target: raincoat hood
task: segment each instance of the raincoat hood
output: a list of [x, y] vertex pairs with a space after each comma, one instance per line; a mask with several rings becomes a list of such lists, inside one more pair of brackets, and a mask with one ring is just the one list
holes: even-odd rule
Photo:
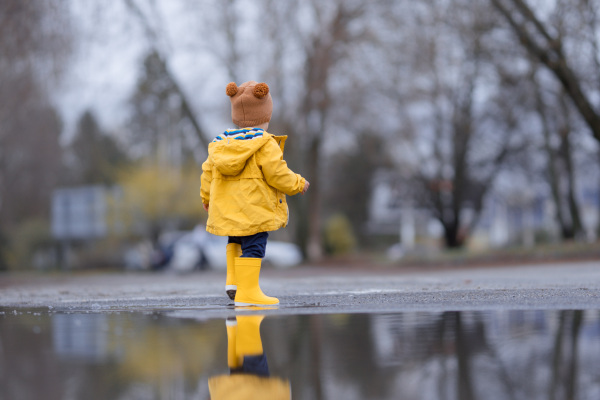
[[269, 139], [269, 136], [264, 136], [256, 137], [251, 139], [241, 140], [230, 137], [226, 137], [220, 140], [216, 140], [209, 144], [209, 156], [215, 167], [221, 174], [229, 176], [235, 176], [242, 172], [248, 159], [256, 153], [260, 148], [264, 146]]

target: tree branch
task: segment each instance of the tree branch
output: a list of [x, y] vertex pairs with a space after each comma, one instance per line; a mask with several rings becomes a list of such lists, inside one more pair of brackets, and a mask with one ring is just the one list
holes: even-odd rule
[[168, 80], [172, 83], [173, 87], [181, 99], [181, 107], [184, 114], [192, 124], [198, 140], [205, 149], [208, 145], [208, 141], [192, 108], [187, 96], [179, 84], [175, 76], [170, 70], [165, 56], [158, 47], [158, 36], [155, 30], [150, 24], [147, 18], [138, 6], [133, 0], [124, 0], [126, 5], [140, 21], [145, 31], [153, 51], [155, 51], [162, 64], [162, 68]]
[[592, 132], [594, 138], [600, 142], [600, 116], [596, 111], [588, 97], [584, 93], [579, 80], [561, 50], [560, 39], [552, 38], [542, 23], [523, 0], [510, 0], [523, 18], [533, 23], [536, 28], [536, 32], [544, 37], [547, 42], [545, 48], [537, 43], [525, 25], [518, 23], [510, 10], [503, 4], [502, 0], [490, 0], [495, 8], [504, 16], [519, 38], [525, 49], [538, 58], [558, 79], [573, 102], [576, 108]]

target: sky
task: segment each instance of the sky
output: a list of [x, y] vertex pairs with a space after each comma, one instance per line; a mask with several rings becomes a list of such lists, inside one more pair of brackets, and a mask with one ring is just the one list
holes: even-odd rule
[[[140, 22], [121, 1], [111, 3], [111, 7], [104, 7], [101, 3], [72, 1], [71, 7], [74, 18], [74, 29], [76, 40], [73, 53], [55, 95], [65, 124], [63, 142], [68, 142], [73, 136], [78, 118], [87, 109], [91, 109], [99, 119], [102, 127], [109, 131], [119, 130], [125, 128], [128, 112], [128, 100], [135, 88], [145, 53], [149, 47], [149, 42]], [[217, 125], [216, 132], [230, 127], [223, 115], [229, 102], [224, 102], [214, 110], [216, 102], [205, 93], [221, 93], [228, 81], [226, 74], [214, 74], [216, 60], [207, 52], [198, 51], [200, 41], [190, 35], [189, 27], [194, 25], [193, 17], [184, 13], [179, 2], [157, 2], [159, 15], [146, 10], [153, 24], [160, 32], [160, 50], [169, 57], [169, 66], [196, 110], [211, 111], [201, 113], [202, 125]], [[209, 72], [211, 80], [201, 81]], [[137, 2], [141, 6], [147, 3]]]
[[[56, 93], [57, 99], [65, 124], [65, 140], [71, 140], [77, 119], [88, 108], [93, 110], [103, 126], [113, 130], [125, 117], [123, 102], [132, 89], [137, 75], [136, 62], [143, 47], [141, 41], [141, 31], [132, 27], [126, 28], [124, 11], [119, 2], [115, 2], [115, 7], [107, 10], [111, 15], [100, 15], [90, 3], [78, 2], [71, 2], [73, 17], [73, 30], [76, 36], [73, 52]], [[104, 22], [110, 20], [111, 24]]]

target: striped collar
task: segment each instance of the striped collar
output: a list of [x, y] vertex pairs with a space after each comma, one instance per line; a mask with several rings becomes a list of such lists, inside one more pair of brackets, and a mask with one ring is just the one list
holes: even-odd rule
[[257, 138], [262, 137], [265, 131], [260, 128], [243, 128], [239, 129], [230, 129], [226, 130], [223, 134], [217, 136], [212, 142], [217, 142], [226, 139], [245, 140], [249, 140]]

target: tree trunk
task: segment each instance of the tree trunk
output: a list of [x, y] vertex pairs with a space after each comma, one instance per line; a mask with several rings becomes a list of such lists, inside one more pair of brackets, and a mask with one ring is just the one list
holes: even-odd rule
[[[583, 310], [578, 310], [570, 311], [566, 310], [560, 312], [556, 336], [554, 342], [554, 350], [552, 362], [552, 377], [549, 390], [549, 399], [554, 400], [558, 398], [572, 399], [576, 399], [576, 394], [578, 370], [578, 353], [579, 335], [583, 319]], [[568, 339], [568, 344], [564, 344], [566, 336]]]
[[560, 311], [558, 324], [554, 344], [554, 350], [552, 358], [552, 378], [550, 382], [549, 395], [549, 400], [556, 400], [560, 382], [562, 381], [561, 376], [561, 367], [564, 361], [563, 359], [562, 344], [564, 335], [567, 311]]
[[575, 174], [572, 156], [571, 143], [570, 137], [571, 133], [570, 119], [568, 106], [562, 97], [562, 107], [565, 119], [565, 125], [561, 133], [561, 154], [564, 159], [567, 181], [567, 196], [569, 209], [572, 223], [573, 237], [579, 236], [583, 234], [583, 226], [580, 215], [579, 206], [576, 199]]
[[[600, 238], [600, 176], [599, 179], [597, 189], [597, 199], [596, 197], [597, 205], [597, 217], [598, 215], [597, 221], [596, 238]], [[598, 164], [600, 167], [600, 149], [598, 152]]]
[[307, 253], [308, 258], [312, 261], [319, 260], [323, 255], [322, 247], [321, 216], [322, 197], [321, 190], [321, 175], [319, 157], [320, 159], [320, 139], [315, 138], [310, 145], [308, 157], [308, 179], [310, 183], [310, 187], [308, 192], [308, 218], [309, 224], [308, 228]]
[[576, 399], [577, 397], [578, 360], [579, 336], [583, 319], [583, 310], [573, 310], [572, 313], [570, 345], [570, 350], [571, 358], [568, 367], [568, 375], [566, 381], [566, 399]]
[[455, 312], [454, 315], [456, 334], [456, 353], [458, 368], [457, 398], [463, 400], [474, 400], [474, 395], [471, 368], [471, 356], [472, 350], [468, 341], [467, 334], [463, 328], [461, 316], [460, 312]]
[[464, 240], [460, 237], [459, 226], [458, 222], [446, 223], [442, 221], [444, 231], [445, 247], [452, 249], [462, 248], [464, 244]]
[[320, 315], [313, 315], [309, 320], [309, 325], [310, 339], [309, 343], [310, 347], [311, 367], [311, 379], [314, 385], [314, 392], [312, 393], [314, 400], [320, 400], [324, 398], [323, 380], [322, 377], [322, 360], [323, 356], [322, 352], [323, 336], [322, 319]]
[[531, 74], [530, 79], [532, 80], [535, 90], [535, 94], [536, 108], [540, 118], [542, 126], [542, 131], [544, 138], [544, 148], [547, 154], [548, 160], [548, 178], [552, 196], [556, 209], [556, 217], [559, 223], [561, 231], [561, 236], [565, 239], [572, 237], [572, 228], [567, 222], [564, 212], [562, 197], [560, 191], [560, 180], [556, 157], [557, 155], [551, 144], [551, 137], [552, 135], [545, 104], [544, 103], [540, 92], [540, 88], [535, 78], [535, 69]]
[[576, 200], [575, 191], [575, 181], [569, 136], [568, 134], [563, 134], [561, 138], [562, 157], [565, 165], [567, 181], [567, 201], [571, 222], [570, 228], [568, 232], [568, 236], [563, 237], [566, 239], [572, 239], [582, 234], [583, 230], [579, 211], [579, 207]]

